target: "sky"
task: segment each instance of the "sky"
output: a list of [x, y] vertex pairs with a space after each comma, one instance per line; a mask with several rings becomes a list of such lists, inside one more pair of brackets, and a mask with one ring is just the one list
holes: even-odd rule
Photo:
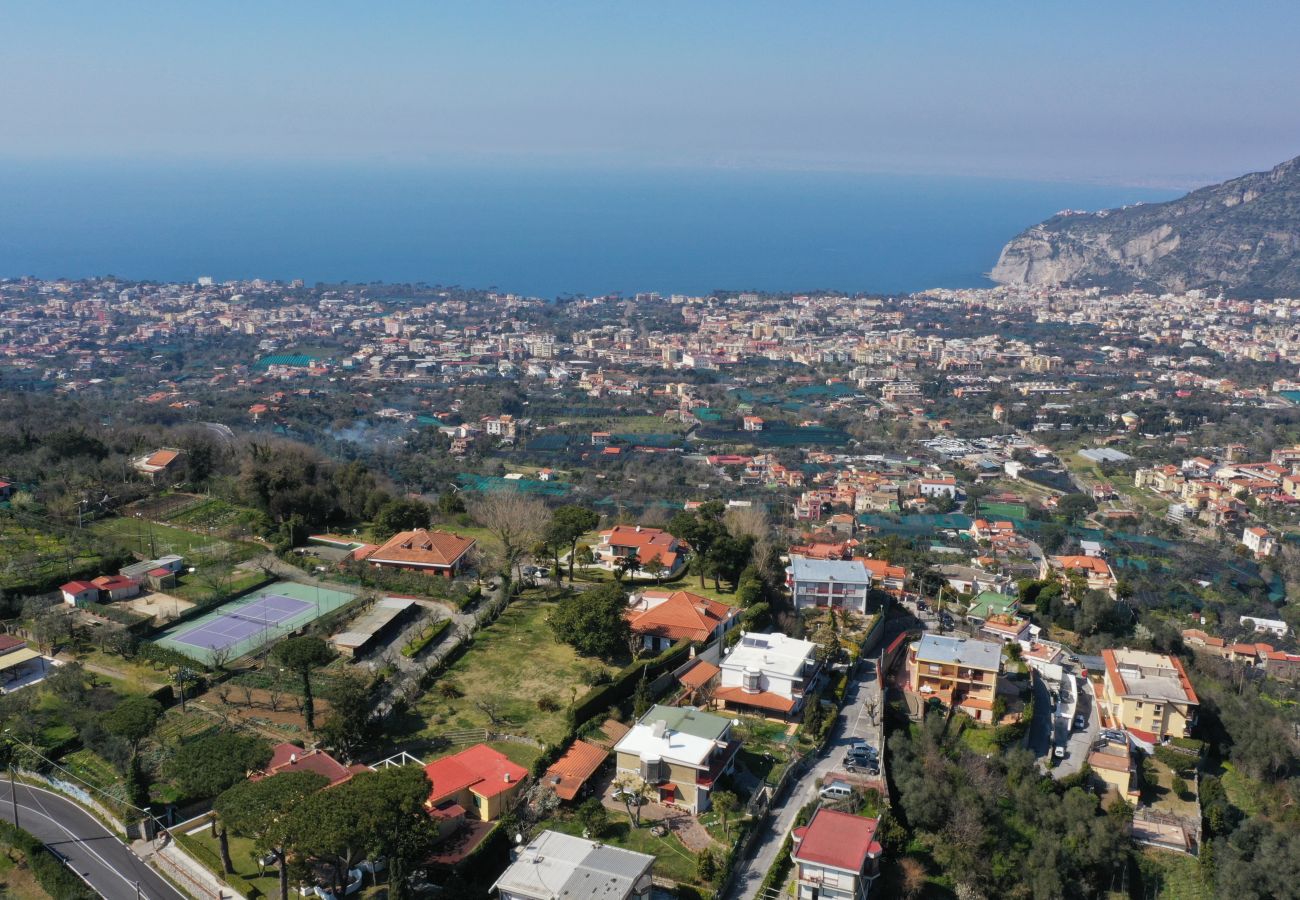
[[979, 0], [803, 3], [719, 0], [466, 2], [156, 2], [59, 0], [0, 4], [0, 158], [244, 163], [659, 167], [826, 170], [1067, 180], [1186, 187], [1270, 166], [1299, 154], [1300, 3], [1144, 0], [1140, 3]]

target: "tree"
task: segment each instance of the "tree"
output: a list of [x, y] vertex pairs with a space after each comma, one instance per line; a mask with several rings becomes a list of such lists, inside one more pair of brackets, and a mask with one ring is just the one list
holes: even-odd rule
[[547, 543], [555, 547], [567, 546], [569, 551], [568, 574], [572, 582], [578, 543], [582, 536], [596, 528], [600, 521], [599, 514], [584, 507], [573, 505], [564, 505], [555, 510], [548, 527], [546, 539]]
[[927, 884], [927, 875], [923, 864], [914, 857], [908, 856], [900, 859], [899, 866], [901, 873], [901, 882], [900, 887], [904, 897], [910, 900], [920, 896]]
[[700, 577], [700, 586], [704, 589], [708, 555], [715, 542], [726, 534], [726, 530], [721, 521], [721, 517], [726, 508], [718, 501], [710, 501], [697, 508], [694, 512], [684, 511], [675, 514], [669, 523], [668, 529], [671, 534], [689, 544], [695, 557], [697, 571]]
[[262, 737], [226, 731], [219, 731], [191, 741], [181, 743], [168, 765], [170, 775], [187, 798], [203, 798], [214, 797], [245, 778], [249, 772], [262, 768], [271, 759], [271, 747]]
[[420, 501], [411, 499], [391, 499], [379, 509], [374, 518], [373, 527], [376, 537], [386, 540], [399, 532], [427, 527], [431, 518], [430, 506]]
[[639, 828], [641, 805], [652, 796], [652, 790], [649, 784], [638, 775], [630, 772], [620, 774], [613, 782], [617, 790], [616, 795], [624, 803], [633, 828]]
[[156, 699], [140, 696], [132, 696], [122, 700], [103, 717], [104, 728], [111, 734], [123, 739], [128, 745], [132, 762], [137, 758], [140, 743], [151, 733], [163, 711], [162, 705]]
[[618, 558], [614, 569], [614, 573], [616, 580], [621, 581], [630, 574], [635, 574], [640, 567], [640, 563], [639, 552], [637, 548], [630, 548], [630, 552]]
[[724, 578], [735, 586], [738, 582], [740, 574], [751, 561], [754, 540], [751, 536], [740, 537], [724, 534], [715, 540], [706, 556], [715, 579], [715, 589], [720, 589], [720, 579]]
[[310, 731], [315, 730], [314, 707], [311, 674], [313, 668], [328, 662], [334, 657], [327, 644], [321, 639], [314, 636], [307, 635], [288, 639], [275, 646], [272, 654], [287, 667], [298, 673], [302, 679], [303, 695], [303, 708], [306, 727]]
[[650, 708], [653, 702], [647, 679], [648, 666], [643, 667], [642, 674], [635, 687], [633, 695], [633, 718], [639, 721]]
[[586, 591], [561, 599], [548, 619], [557, 641], [568, 643], [583, 655], [607, 659], [615, 658], [625, 647], [630, 629], [625, 615], [627, 604], [621, 585], [608, 583]]
[[243, 781], [224, 792], [215, 800], [214, 809], [224, 829], [251, 839], [258, 853], [269, 853], [276, 859], [279, 870], [280, 900], [288, 900], [287, 856], [298, 840], [294, 828], [301, 823], [294, 814], [300, 804], [328, 784], [328, 779], [316, 773], [301, 771], [280, 774], [256, 781]]
[[716, 858], [711, 850], [706, 849], [698, 855], [696, 867], [696, 879], [703, 884], [710, 884], [717, 876], [718, 867]]
[[717, 813], [725, 836], [729, 839], [730, 835], [729, 828], [731, 815], [740, 807], [739, 798], [731, 791], [723, 790], [714, 792], [711, 803], [713, 808]]
[[472, 504], [470, 513], [499, 543], [505, 576], [510, 577], [527, 549], [543, 539], [551, 518], [549, 511], [543, 503], [516, 490], [490, 491]]
[[577, 808], [577, 818], [583, 827], [585, 836], [591, 839], [598, 839], [602, 837], [608, 827], [608, 811], [598, 797], [590, 797]]
[[661, 584], [663, 575], [667, 572], [667, 568], [659, 557], [655, 556], [640, 567], [644, 572], [654, 578], [656, 585]]
[[357, 677], [345, 677], [337, 680], [328, 692], [330, 710], [321, 727], [319, 735], [323, 744], [350, 759], [370, 740], [371, 736], [373, 706], [369, 692], [363, 680]]

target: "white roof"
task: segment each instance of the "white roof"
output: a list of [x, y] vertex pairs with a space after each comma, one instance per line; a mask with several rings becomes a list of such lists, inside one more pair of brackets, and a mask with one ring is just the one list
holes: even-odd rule
[[554, 831], [546, 830], [537, 835], [528, 845], [520, 849], [517, 858], [493, 885], [493, 889], [541, 900], [557, 898], [605, 898], [621, 900], [630, 896], [638, 881], [649, 872], [655, 861], [653, 856], [610, 846]]
[[654, 723], [634, 725], [629, 731], [615, 746], [615, 751], [633, 754], [643, 759], [654, 758], [672, 762], [679, 762], [697, 768], [707, 768], [709, 757], [716, 745], [712, 739], [687, 734], [665, 728], [661, 736], [656, 737]]
[[780, 633], [770, 634], [745, 633], [721, 663], [721, 667], [755, 670], [765, 673], [795, 677], [802, 673], [805, 663], [812, 658], [817, 646], [814, 642], [796, 639]]
[[847, 583], [868, 584], [872, 580], [862, 560], [820, 560], [797, 555], [791, 555], [791, 572], [795, 580], [820, 582], [833, 581]]

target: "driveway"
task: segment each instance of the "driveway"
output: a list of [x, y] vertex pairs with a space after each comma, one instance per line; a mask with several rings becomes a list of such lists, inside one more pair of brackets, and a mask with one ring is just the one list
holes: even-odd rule
[[[1053, 771], [1054, 776], [1059, 779], [1075, 774], [1081, 769], [1099, 735], [1099, 720], [1091, 680], [1084, 678], [1084, 686], [1079, 693], [1077, 707], [1077, 712], [1086, 716], [1088, 725], [1081, 731], [1070, 731], [1066, 744], [1068, 754]], [[1071, 672], [1067, 677], [1078, 677], [1076, 673]]]
[[[18, 824], [67, 861], [70, 868], [90, 884], [100, 896], [112, 900], [182, 900], [186, 897], [125, 846], [120, 839], [94, 817], [72, 801], [48, 790], [19, 783], [16, 787]], [[9, 822], [14, 822], [13, 797], [9, 783], [0, 781], [0, 817]]]
[[[726, 898], [746, 898], [753, 897], [775, 858], [800, 809], [817, 795], [817, 780], [837, 770], [847, 748], [855, 736], [878, 732], [879, 726], [873, 724], [864, 707], [873, 696], [879, 701], [879, 686], [876, 682], [874, 667], [869, 662], [859, 665], [848, 687], [844, 708], [839, 716], [826, 752], [816, 759], [812, 764], [787, 791], [783, 799], [772, 806], [763, 826], [763, 831], [750, 857], [741, 863]], [[878, 704], [876, 721], [883, 723], [883, 707]], [[879, 740], [873, 742], [880, 748]]]

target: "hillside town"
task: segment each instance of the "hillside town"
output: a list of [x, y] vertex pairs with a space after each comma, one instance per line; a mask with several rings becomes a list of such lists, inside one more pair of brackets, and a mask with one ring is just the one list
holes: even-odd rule
[[[804, 898], [1157, 896], [1164, 886], [1280, 862], [1239, 835], [1287, 820], [1298, 790], [1300, 519], [1300, 301], [1004, 287], [895, 296], [724, 294], [533, 298], [420, 284], [315, 285], [199, 278], [193, 283], [0, 279], [0, 666], [8, 764], [21, 782], [86, 806], [167, 889], [192, 897]], [[1021, 868], [1050, 857], [1031, 892], [1015, 893]]]

